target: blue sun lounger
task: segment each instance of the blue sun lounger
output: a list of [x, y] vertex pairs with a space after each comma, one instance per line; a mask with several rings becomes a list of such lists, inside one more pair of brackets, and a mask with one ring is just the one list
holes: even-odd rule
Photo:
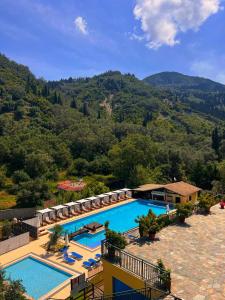
[[94, 259], [90, 258], [89, 260], [88, 258], [88, 262], [89, 262], [94, 266], [99, 263], [97, 262], [99, 261], [97, 261]]
[[75, 259], [71, 258], [66, 254], [63, 255], [63, 260], [68, 263], [70, 264], [75, 263]]
[[101, 258], [101, 254], [96, 254], [95, 257], [96, 259], [100, 259]]
[[78, 260], [84, 259], [83, 258], [83, 256], [76, 252], [71, 252], [71, 255]]
[[88, 269], [91, 269], [93, 266], [94, 265], [87, 261], [84, 261], [83, 264], [84, 267]]

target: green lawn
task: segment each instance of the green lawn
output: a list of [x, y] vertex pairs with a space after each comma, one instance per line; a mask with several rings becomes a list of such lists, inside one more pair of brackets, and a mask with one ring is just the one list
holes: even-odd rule
[[15, 195], [11, 195], [4, 191], [0, 191], [0, 210], [11, 208], [15, 206], [16, 204], [16, 199]]

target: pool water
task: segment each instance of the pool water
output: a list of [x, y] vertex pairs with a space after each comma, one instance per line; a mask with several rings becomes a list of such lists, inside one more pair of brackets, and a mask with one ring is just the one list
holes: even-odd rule
[[23, 259], [9, 266], [4, 269], [6, 273], [6, 278], [13, 280], [22, 280], [22, 283], [26, 290], [26, 294], [30, 296], [34, 299], [38, 299], [46, 294], [71, 277], [72, 275], [42, 262], [34, 258], [29, 256], [29, 257]]
[[[92, 222], [97, 222], [103, 225], [107, 221], [109, 221], [109, 228], [118, 232], [125, 232], [137, 226], [135, 219], [139, 216], [147, 214], [150, 208], [157, 216], [166, 213], [166, 207], [153, 204], [150, 200], [137, 200], [132, 202], [121, 205], [87, 217], [82, 218], [65, 224], [63, 226], [64, 231], [71, 233], [76, 231], [85, 225]], [[104, 232], [93, 235], [83, 234], [79, 236], [74, 238], [78, 242], [86, 246], [93, 248], [91, 245], [99, 245], [104, 238]]]
[[94, 248], [98, 247], [101, 243], [102, 242], [100, 241], [105, 239], [105, 230], [104, 230], [95, 234], [85, 233], [84, 233], [73, 238], [73, 240], [81, 244], [90, 248]]

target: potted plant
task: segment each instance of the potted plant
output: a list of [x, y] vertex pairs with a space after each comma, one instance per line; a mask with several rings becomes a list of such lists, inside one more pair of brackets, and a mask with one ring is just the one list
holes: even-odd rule
[[198, 207], [199, 211], [203, 213], [204, 214], [209, 214], [210, 212], [210, 208], [213, 206], [214, 202], [212, 195], [211, 195], [208, 193], [203, 193], [199, 198]]
[[149, 223], [147, 224], [148, 226], [148, 235], [150, 240], [154, 240], [155, 238], [156, 233], [160, 230], [160, 227], [158, 223], [156, 217], [155, 219], [151, 218], [153, 219], [149, 219]]
[[115, 256], [116, 247], [120, 249], [124, 249], [125, 248], [127, 244], [124, 236], [121, 235], [121, 234], [109, 229], [106, 232], [106, 241], [108, 244], [108, 255], [110, 258], [114, 258]]
[[181, 203], [176, 205], [176, 215], [180, 223], [184, 223], [186, 218], [190, 216], [193, 210], [193, 207], [191, 203]]
[[139, 224], [139, 231], [140, 237], [148, 236], [151, 240], [154, 240], [155, 238], [156, 233], [160, 230], [160, 228], [157, 217], [156, 216], [152, 211], [153, 210], [149, 210], [147, 216], [142, 216], [138, 217], [135, 221]]
[[159, 272], [160, 284], [169, 291], [171, 290], [171, 270], [166, 268], [162, 260], [160, 259], [157, 260], [157, 265], [159, 269]]

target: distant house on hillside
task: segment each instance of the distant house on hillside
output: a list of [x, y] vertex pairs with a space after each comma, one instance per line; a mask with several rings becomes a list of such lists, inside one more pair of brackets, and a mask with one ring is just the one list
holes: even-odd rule
[[178, 203], [180, 203], [190, 201], [195, 201], [198, 199], [198, 195], [201, 190], [201, 189], [195, 186], [185, 182], [181, 181], [180, 182], [176, 182], [167, 184], [148, 184], [142, 185], [135, 189], [133, 193], [135, 198], [141, 198], [150, 199], [169, 202]]
[[66, 180], [66, 181], [59, 182], [57, 186], [57, 187], [59, 190], [70, 191], [77, 192], [81, 191], [85, 188], [86, 184], [82, 181], [74, 182], [70, 180]]

